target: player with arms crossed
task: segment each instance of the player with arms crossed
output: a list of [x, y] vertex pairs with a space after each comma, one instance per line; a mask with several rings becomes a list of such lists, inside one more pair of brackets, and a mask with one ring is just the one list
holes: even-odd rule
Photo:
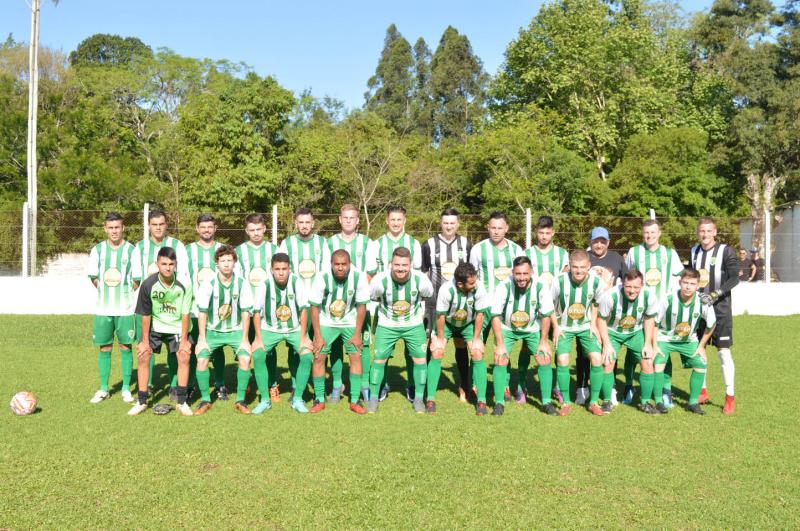
[[[486, 398], [487, 374], [482, 333], [485, 314], [491, 303], [491, 299], [477, 278], [477, 273], [473, 265], [462, 261], [456, 267], [453, 273], [453, 278], [445, 282], [439, 289], [436, 305], [436, 332], [431, 338], [431, 357], [428, 363], [427, 378], [427, 394], [426, 411], [431, 414], [436, 412], [435, 397], [441, 374], [441, 363], [448, 339], [453, 338], [457, 353], [459, 348], [472, 355], [478, 400], [477, 415], [486, 415]], [[468, 370], [465, 374], [461, 374], [460, 393], [463, 397], [464, 388], [468, 386]]]
[[109, 380], [111, 368], [111, 357], [115, 335], [119, 344], [122, 369], [122, 397], [125, 402], [132, 402], [133, 398], [130, 391], [133, 363], [131, 345], [135, 338], [134, 301], [134, 292], [141, 277], [140, 264], [135, 246], [123, 239], [124, 223], [121, 215], [115, 212], [111, 212], [106, 215], [103, 227], [108, 239], [92, 247], [90, 254], [88, 275], [97, 292], [93, 325], [93, 342], [99, 349], [98, 363], [100, 380], [100, 388], [89, 401], [94, 404], [101, 402], [109, 397]]
[[201, 285], [196, 295], [198, 311], [198, 341], [196, 347], [198, 361], [196, 376], [202, 400], [194, 414], [204, 414], [211, 408], [210, 389], [210, 372], [207, 368], [213, 351], [229, 346], [233, 350], [238, 363], [236, 401], [234, 405], [235, 409], [244, 414], [251, 414], [245, 402], [245, 396], [250, 376], [250, 353], [251, 345], [248, 338], [253, 304], [252, 292], [244, 279], [234, 274], [237, 257], [234, 247], [223, 245], [214, 252], [217, 273], [208, 281]]
[[311, 409], [311, 413], [322, 411], [325, 407], [325, 378], [326, 358], [334, 348], [347, 351], [350, 358], [350, 410], [363, 415], [366, 411], [360, 398], [362, 383], [361, 351], [364, 347], [361, 334], [366, 314], [366, 305], [370, 299], [369, 285], [366, 274], [351, 266], [350, 256], [347, 251], [340, 249], [333, 252], [330, 270], [321, 272], [315, 279], [309, 296], [311, 320], [314, 331], [314, 359], [312, 370], [315, 399]]
[[138, 346], [138, 401], [127, 413], [132, 416], [138, 415], [147, 409], [150, 360], [154, 352], [160, 352], [162, 344], [167, 346], [168, 354], [175, 357], [177, 361], [176, 371], [177, 375], [175, 397], [178, 411], [185, 416], [190, 416], [194, 413], [186, 402], [190, 367], [191, 345], [189, 335], [191, 323], [190, 318], [193, 297], [191, 286], [186, 286], [176, 279], [177, 255], [171, 247], [162, 247], [157, 254], [158, 273], [149, 276], [142, 284], [139, 291], [136, 312], [141, 317], [142, 327], [141, 332], [142, 336]]
[[552, 387], [552, 352], [547, 338], [554, 309], [549, 286], [533, 278], [530, 258], [521, 255], [514, 260], [513, 265], [512, 278], [502, 283], [496, 290], [491, 311], [492, 320], [491, 324], [495, 339], [493, 378], [495, 401], [492, 416], [501, 416], [504, 412], [504, 390], [507, 386], [509, 377], [507, 370], [508, 360], [516, 342], [521, 341], [532, 351], [536, 352], [543, 410], [550, 415], [557, 415], [557, 410], [551, 401]]

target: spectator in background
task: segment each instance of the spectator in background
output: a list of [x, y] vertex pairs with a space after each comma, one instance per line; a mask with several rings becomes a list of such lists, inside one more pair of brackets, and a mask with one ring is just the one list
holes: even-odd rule
[[746, 282], [752, 281], [756, 273], [756, 267], [748, 255], [747, 250], [741, 247], [738, 251], [739, 267], [739, 281]]
[[756, 248], [751, 249], [752, 256], [751, 260], [753, 265], [755, 269], [755, 273], [754, 277], [751, 277], [751, 281], [762, 282], [765, 278], [764, 274], [765, 272], [765, 260], [761, 256], [759, 250]]

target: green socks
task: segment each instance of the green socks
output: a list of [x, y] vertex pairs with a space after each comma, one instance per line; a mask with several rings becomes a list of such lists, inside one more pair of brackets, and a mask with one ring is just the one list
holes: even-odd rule
[[472, 367], [473, 379], [476, 387], [477, 395], [477, 401], [486, 403], [486, 395], [488, 375], [487, 374], [487, 367], [485, 359], [480, 359], [482, 360], [472, 362]]
[[604, 377], [602, 387], [602, 395], [606, 401], [610, 401], [612, 398], [612, 392], [614, 387], [615, 375], [613, 367], [610, 372], [606, 373], [604, 371]]
[[359, 373], [357, 374], [353, 372], [351, 367], [351, 370], [349, 374], [350, 378], [350, 399], [351, 403], [356, 403], [360, 398], [360, 392], [362, 384], [362, 375]]
[[571, 404], [570, 391], [570, 370], [569, 365], [558, 365], [556, 369], [557, 383], [563, 397], [564, 404]]
[[[251, 373], [249, 369], [243, 369], [239, 368], [237, 371], [237, 389], [236, 398], [237, 402], [240, 401], [244, 401], [246, 397], [246, 393], [250, 378]], [[205, 372], [209, 372], [208, 370]], [[199, 371], [198, 374], [199, 377]]]
[[262, 401], [269, 400], [269, 375], [267, 365], [267, 353], [262, 349], [254, 350], [253, 357], [253, 367], [256, 382]]
[[690, 376], [690, 391], [689, 404], [692, 405], [697, 404], [702, 390], [702, 386], [705, 378], [705, 373], [693, 370]]
[[[369, 348], [365, 345], [362, 350], [361, 357], [361, 365], [362, 371], [360, 380], [362, 389], [369, 389], [370, 385], [370, 378], [369, 378], [371, 366], [370, 352]], [[351, 376], [351, 394], [355, 388], [352, 382], [352, 373]]]
[[198, 386], [201, 396], [201, 401], [211, 402], [209, 385], [210, 379], [210, 372], [207, 368], [203, 370], [197, 370], [196, 375]]
[[120, 349], [121, 356], [122, 378], [122, 389], [124, 390], [129, 389], [132, 377], [133, 367], [133, 354], [131, 349]]
[[416, 399], [424, 397], [427, 378], [427, 366], [425, 362], [420, 364], [413, 364], [413, 381], [408, 382], [410, 385], [414, 385]]
[[294, 398], [297, 399], [302, 399], [306, 387], [308, 383], [311, 371], [312, 361], [312, 354], [309, 353], [298, 356], [298, 360]]
[[592, 365], [590, 368], [590, 396], [589, 403], [590, 405], [598, 402], [601, 390], [603, 386], [604, 378], [604, 369], [602, 365]]
[[494, 397], [495, 403], [504, 404], [504, 394], [508, 381], [508, 367], [496, 364], [493, 367], [493, 381]]
[[312, 380], [313, 384], [315, 399], [320, 402], [325, 402], [325, 375], [322, 376], [313, 376]]
[[369, 384], [370, 390], [370, 399], [375, 398], [379, 396], [381, 386], [385, 378], [386, 366], [386, 362], [380, 363], [376, 362], [372, 364], [371, 368]]
[[[111, 369], [111, 351], [103, 351], [99, 351], [98, 364], [100, 379], [100, 389], [107, 392], [109, 388], [109, 381]], [[151, 376], [152, 378], [152, 371]]]
[[553, 371], [551, 365], [540, 365], [537, 370], [540, 386], [542, 404], [547, 404], [551, 402], [553, 379]]
[[518, 389], [526, 389], [527, 372], [530, 365], [531, 353], [526, 344], [523, 345], [519, 355], [518, 368]]
[[641, 399], [641, 404], [645, 404], [649, 402], [652, 397], [655, 377], [653, 373], [648, 374], [640, 373]]
[[441, 374], [441, 359], [432, 358], [428, 361], [427, 374], [427, 400], [435, 400], [435, 397]]

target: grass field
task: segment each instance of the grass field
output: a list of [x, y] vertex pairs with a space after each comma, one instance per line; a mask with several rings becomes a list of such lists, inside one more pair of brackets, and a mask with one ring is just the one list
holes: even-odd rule
[[[723, 392], [716, 354], [710, 354], [709, 386], [713, 402], [704, 418], [684, 412], [689, 371], [675, 371], [678, 405], [669, 416], [648, 417], [632, 407], [619, 406], [611, 416], [597, 418], [582, 409], [565, 418], [547, 417], [532, 405], [508, 404], [504, 418], [476, 417], [471, 406], [457, 403], [449, 353], [435, 416], [415, 415], [401, 394], [404, 375], [397, 356], [389, 375], [394, 391], [375, 416], [358, 416], [348, 412], [345, 400], [317, 415], [298, 416], [289, 409], [286, 393], [273, 410], [260, 416], [236, 414], [231, 403], [219, 403], [204, 417], [142, 415], [131, 419], [118, 393], [98, 406], [87, 403], [97, 386], [96, 354], [90, 343], [91, 318], [78, 316], [29, 317], [1, 316], [0, 395], [6, 401], [18, 390], [32, 390], [39, 396], [41, 412], [24, 418], [0, 413], [0, 528], [449, 528], [637, 527], [724, 528], [800, 527], [800, 438], [795, 381], [800, 318], [742, 317], [735, 320], [738, 413], [730, 417], [721, 415]], [[112, 381], [119, 390], [119, 358], [115, 351]], [[164, 381], [164, 356], [159, 359], [159, 381]]]

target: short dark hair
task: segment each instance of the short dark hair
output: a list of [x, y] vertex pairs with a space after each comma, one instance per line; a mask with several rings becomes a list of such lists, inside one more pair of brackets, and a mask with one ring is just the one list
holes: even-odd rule
[[459, 216], [459, 212], [454, 208], [449, 207], [444, 209], [441, 213], [440, 217], [450, 216], [454, 216], [458, 217]]
[[232, 255], [235, 263], [238, 259], [235, 249], [231, 245], [223, 244], [215, 251], [214, 256], [215, 262], [218, 261], [222, 257], [228, 255]]
[[175, 251], [172, 247], [166, 246], [161, 248], [160, 248], [157, 254], [157, 258], [165, 257], [177, 263], [177, 256]]
[[396, 247], [392, 253], [392, 258], [397, 257], [407, 258], [411, 259], [411, 253], [409, 249], [405, 247]]
[[253, 213], [246, 216], [245, 221], [245, 228], [249, 224], [265, 224], [264, 218], [262, 214], [257, 213]]
[[655, 219], [648, 219], [643, 222], [643, 228], [649, 227], [654, 225], [659, 227], [660, 229], [660, 223]]
[[643, 274], [637, 269], [628, 269], [623, 276], [623, 282], [628, 281], [632, 281], [637, 279], [644, 280]]
[[278, 252], [273, 255], [271, 259], [271, 265], [273, 266], [277, 263], [285, 263], [290, 264], [290, 259], [288, 253]]
[[457, 266], [454, 272], [454, 278], [456, 282], [464, 283], [471, 277], [477, 276], [477, 272], [475, 268], [471, 263], [467, 262], [460, 262]]
[[331, 263], [333, 263], [334, 259], [338, 256], [346, 256], [349, 262], [351, 259], [350, 254], [347, 250], [343, 249], [336, 249], [331, 255]]
[[167, 221], [167, 217], [165, 212], [161, 209], [154, 209], [149, 211], [148, 216], [148, 221], [153, 220], [151, 219], [159, 218], [163, 217]]
[[508, 223], [508, 219], [507, 215], [503, 212], [499, 211], [494, 211], [490, 213], [488, 221], [490, 222], [491, 220], [496, 219], [501, 219]]
[[118, 212], [112, 212], [114, 211], [107, 213], [104, 219], [104, 224], [105, 222], [118, 221], [123, 221], [123, 225], [124, 221], [122, 217]]
[[512, 263], [512, 268], [515, 267], [526, 264], [532, 267], [532, 265], [531, 261], [529, 257], [522, 255], [524, 256], [519, 256], [514, 259]]
[[694, 268], [690, 267], [688, 267], [683, 270], [681, 274], [681, 278], [698, 279], [700, 278], [700, 274], [698, 270]]
[[552, 217], [547, 215], [543, 215], [538, 218], [536, 226], [537, 229], [553, 228], [554, 224], [554, 221]]
[[403, 213], [401, 214], [406, 215], [406, 210], [403, 206], [399, 205], [390, 205], [387, 209], [387, 216], [391, 214], [391, 213], [398, 212]]
[[294, 215], [295, 220], [296, 219], [300, 216], [306, 215], [310, 215], [313, 219], [313, 213], [311, 209], [307, 207], [300, 207], [295, 210]]
[[216, 225], [216, 219], [210, 214], [201, 214], [197, 217], [196, 224], [199, 225], [200, 223], [207, 222], [214, 222]]

